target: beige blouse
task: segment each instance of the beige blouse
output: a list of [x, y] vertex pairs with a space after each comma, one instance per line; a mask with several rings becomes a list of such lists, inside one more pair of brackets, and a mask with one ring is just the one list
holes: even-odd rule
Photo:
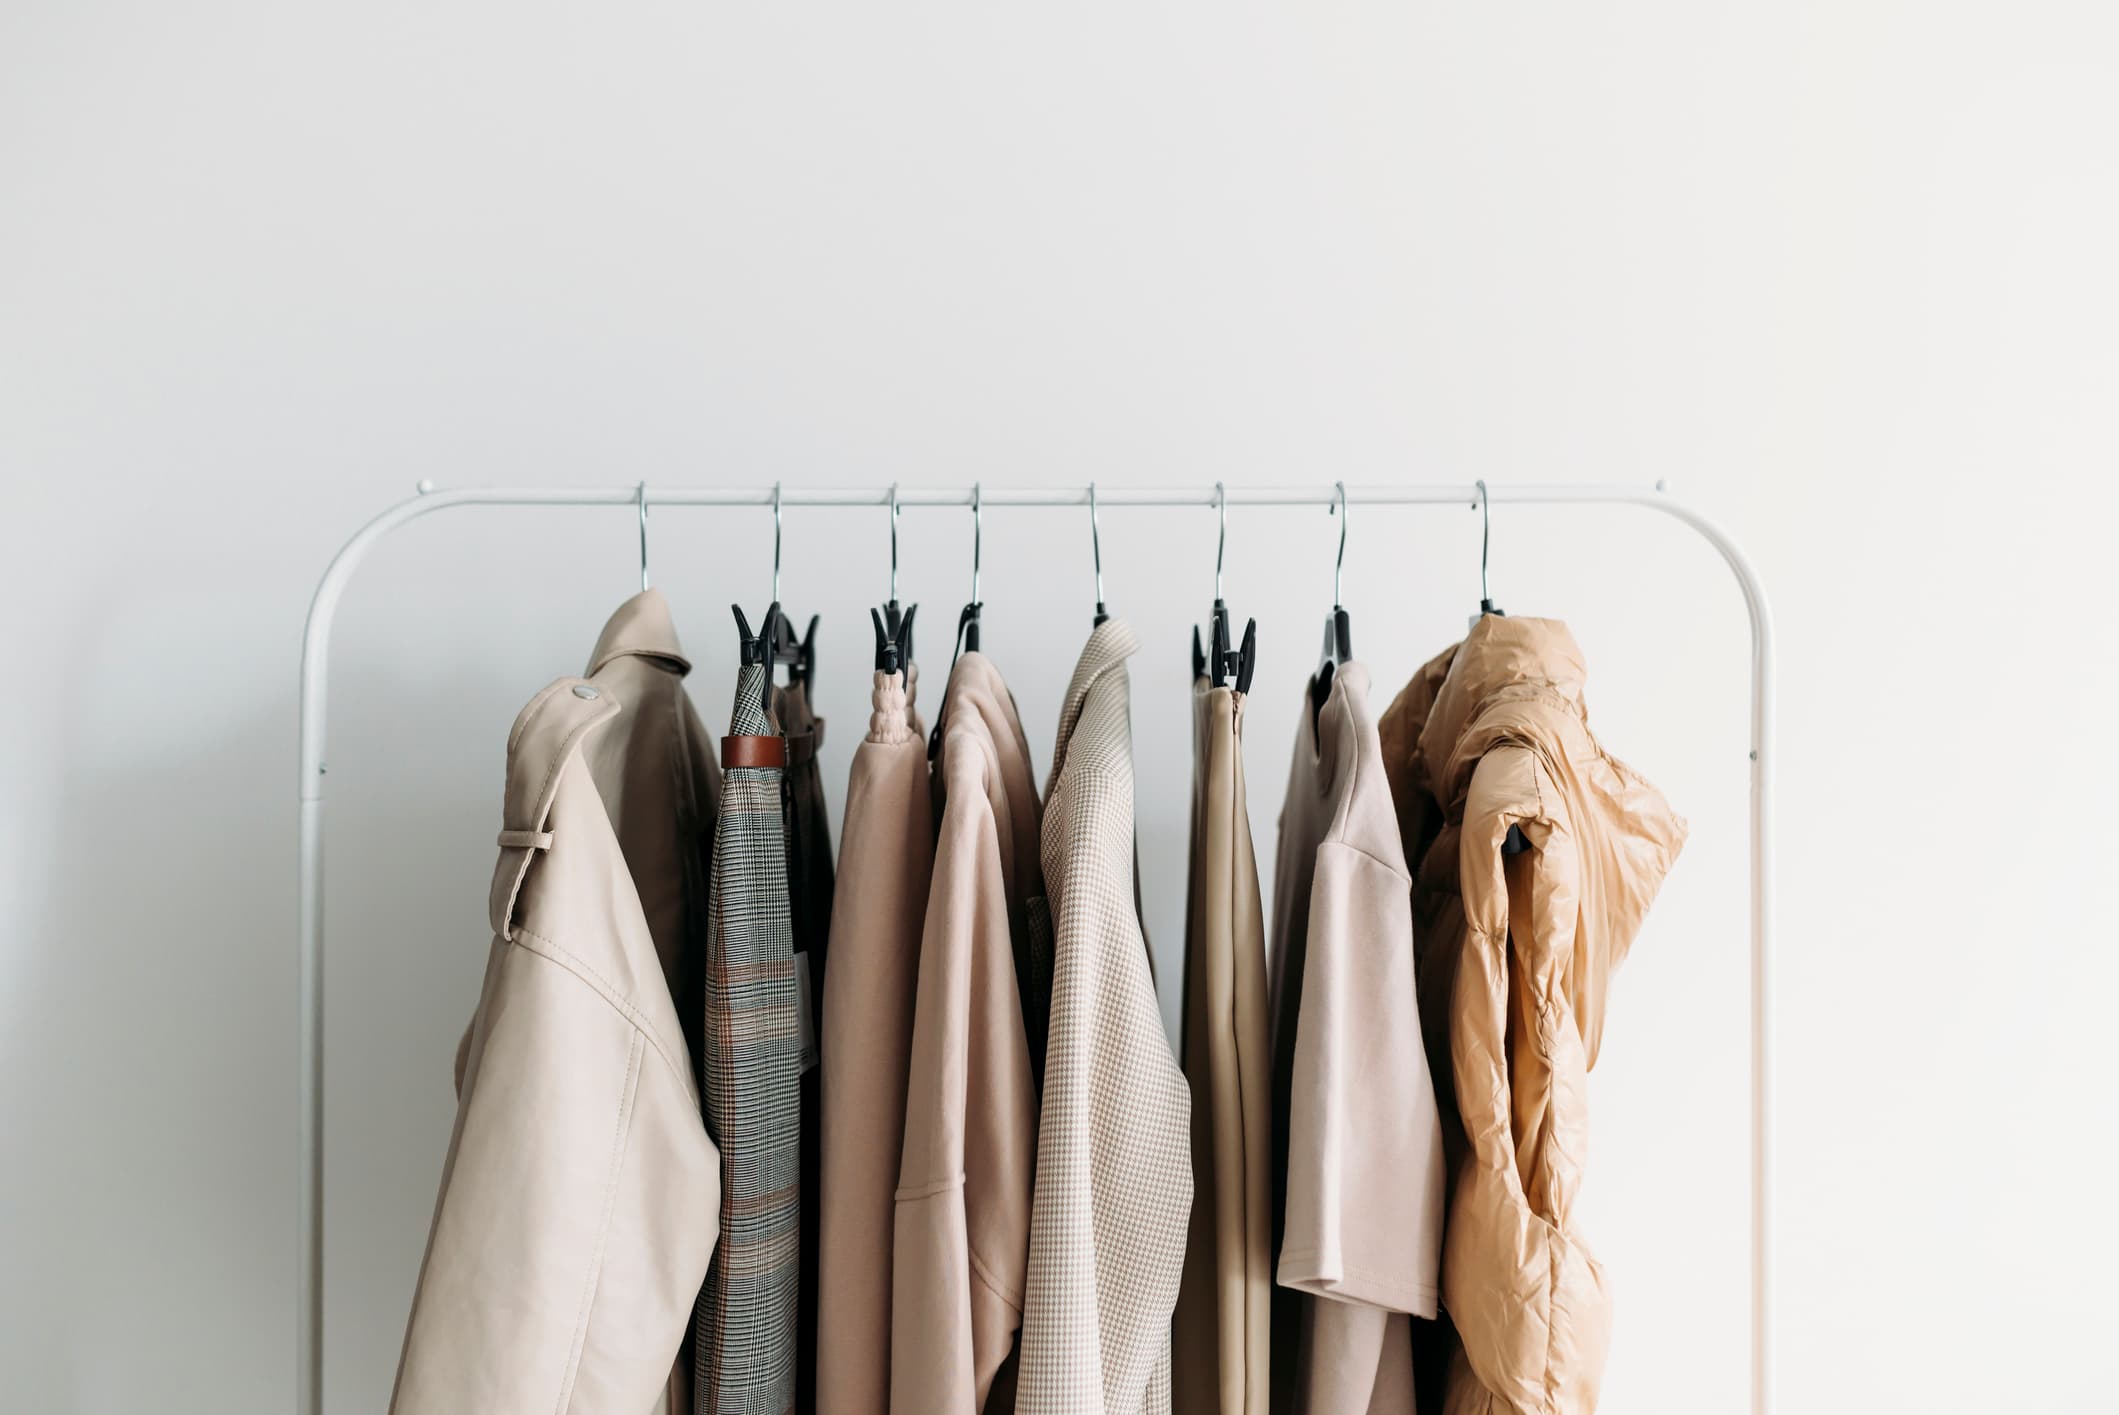
[[1441, 1132], [1416, 997], [1410, 886], [1363, 664], [1341, 666], [1314, 726], [1297, 743], [1282, 816], [1273, 930], [1276, 1104], [1287, 1149], [1277, 1268], [1276, 1349], [1295, 1353], [1291, 1368], [1275, 1367], [1276, 1407], [1323, 1415], [1412, 1415], [1411, 1315], [1434, 1316], [1437, 1307], [1445, 1174]]

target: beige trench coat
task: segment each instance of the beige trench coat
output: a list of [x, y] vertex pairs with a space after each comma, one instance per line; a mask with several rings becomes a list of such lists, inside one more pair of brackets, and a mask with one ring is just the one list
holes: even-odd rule
[[1180, 1279], [1192, 1193], [1188, 1090], [1164, 1033], [1137, 907], [1129, 685], [1124, 662], [1139, 642], [1125, 622], [1112, 618], [1096, 628], [1078, 664], [1061, 711], [1042, 831], [1042, 859], [1054, 926], [1054, 971], [1037, 1156], [1017, 1415], [1163, 1415], [1170, 1407], [1171, 1319]]
[[509, 738], [500, 850], [489, 899], [493, 942], [477, 1008], [458, 1060], [459, 1105], [391, 1405], [394, 1415], [634, 1415], [689, 1412], [689, 1388], [675, 1365], [717, 1235], [718, 1157], [702, 1119], [691, 1055], [671, 992], [685, 986], [703, 920], [705, 863], [719, 781], [711, 745], [680, 683], [687, 669], [660, 593], [648, 590], [622, 606], [602, 633], [586, 678], [560, 678], [519, 714]]

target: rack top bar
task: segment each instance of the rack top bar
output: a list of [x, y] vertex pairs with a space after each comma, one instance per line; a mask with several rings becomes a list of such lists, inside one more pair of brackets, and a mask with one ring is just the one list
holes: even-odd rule
[[[523, 505], [637, 504], [644, 491], [638, 484], [565, 487], [481, 487], [439, 488], [423, 481], [420, 494], [450, 502]], [[1543, 485], [1490, 483], [1486, 491], [1491, 502], [1624, 501], [1659, 499], [1665, 490], [1661, 484]], [[643, 496], [650, 505], [771, 506], [776, 495], [773, 485], [734, 488], [648, 484]], [[1480, 492], [1474, 483], [1346, 487], [1347, 502], [1366, 504], [1476, 504]], [[1214, 484], [1151, 488], [1098, 485], [1099, 506], [1213, 507], [1219, 494]], [[889, 486], [823, 487], [782, 484], [777, 492], [782, 506], [888, 507]], [[1050, 507], [1088, 506], [1088, 483], [1075, 486], [1032, 488], [980, 485], [979, 496], [983, 506]], [[1226, 505], [1333, 505], [1338, 495], [1332, 483], [1303, 486], [1226, 486]], [[898, 486], [899, 506], [970, 507], [972, 486]]]

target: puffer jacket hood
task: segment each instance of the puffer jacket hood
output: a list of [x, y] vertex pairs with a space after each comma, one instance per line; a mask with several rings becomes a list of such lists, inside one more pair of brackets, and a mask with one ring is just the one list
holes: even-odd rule
[[1420, 737], [1422, 758], [1435, 764], [1434, 793], [1450, 821], [1465, 821], [1474, 772], [1495, 749], [1514, 745], [1532, 752], [1561, 793], [1560, 804], [1582, 821], [1572, 862], [1577, 870], [1579, 928], [1573, 928], [1575, 952], [1569, 983], [1590, 1066], [1598, 1057], [1604, 1016], [1604, 991], [1612, 971], [1622, 962], [1685, 838], [1687, 826], [1652, 785], [1602, 749], [1590, 731], [1584, 693], [1586, 666], [1572, 633], [1558, 620], [1485, 616], [1458, 649]]
[[[1425, 667], [1385, 716], [1381, 733], [1410, 858], [1416, 856], [1416, 918], [1423, 1006], [1446, 1024], [1427, 1031], [1438, 1081], [1449, 1075], [1456, 1105], [1443, 1107], [1455, 1169], [1443, 1258], [1443, 1301], [1462, 1345], [1450, 1360], [1444, 1415], [1588, 1415], [1595, 1407], [1610, 1330], [1611, 1297], [1604, 1271], [1572, 1224], [1587, 1150], [1587, 1073], [1600, 1051], [1607, 989], [1685, 838], [1686, 826], [1651, 785], [1601, 748], [1587, 725], [1583, 658], [1570, 632], [1557, 621], [1487, 616], [1457, 646]], [[1527, 849], [1506, 850], [1512, 826]]]

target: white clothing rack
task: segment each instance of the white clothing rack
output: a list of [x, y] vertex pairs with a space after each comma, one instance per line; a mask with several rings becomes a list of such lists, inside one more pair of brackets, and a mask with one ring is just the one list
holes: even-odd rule
[[[376, 542], [409, 521], [435, 511], [464, 506], [711, 505], [732, 506], [891, 506], [1014, 507], [1090, 507], [1090, 486], [1038, 489], [961, 487], [828, 489], [772, 486], [749, 488], [612, 486], [562, 488], [492, 487], [437, 490], [423, 481], [416, 496], [392, 506], [359, 530], [333, 558], [314, 595], [305, 626], [300, 689], [299, 959], [300, 1117], [297, 1378], [297, 1415], [322, 1415], [323, 1140], [323, 880], [325, 737], [330, 635], [340, 597]], [[1268, 487], [1096, 488], [1094, 506], [1334, 505], [1440, 505], [1600, 503], [1644, 506], [1674, 517], [1704, 537], [1729, 565], [1745, 598], [1751, 635], [1750, 832], [1751, 1415], [1773, 1412], [1772, 1206], [1774, 1186], [1772, 931], [1772, 775], [1774, 664], [1771, 618], [1762, 584], [1737, 545], [1712, 521], [1664, 493], [1655, 485], [1405, 485], [1362, 487]]]

